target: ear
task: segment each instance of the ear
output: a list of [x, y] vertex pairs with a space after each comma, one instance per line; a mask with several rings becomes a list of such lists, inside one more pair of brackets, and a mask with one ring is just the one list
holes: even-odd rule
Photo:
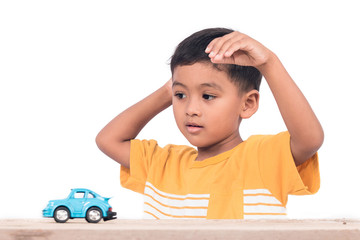
[[242, 119], [246, 119], [251, 117], [258, 109], [259, 103], [259, 98], [260, 96], [258, 91], [256, 90], [251, 90], [243, 95], [241, 103], [240, 116]]

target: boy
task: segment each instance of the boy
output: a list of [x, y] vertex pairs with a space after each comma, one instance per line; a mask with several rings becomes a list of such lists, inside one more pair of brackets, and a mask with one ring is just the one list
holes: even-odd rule
[[[319, 176], [317, 152], [323, 141], [323, 130], [312, 109], [275, 54], [247, 35], [227, 29], [214, 28], [200, 31], [192, 35], [179, 44], [171, 60], [172, 78], [162, 87], [146, 98], [126, 110], [113, 119], [98, 135], [96, 139], [97, 144], [104, 153], [121, 164], [121, 184], [125, 187], [144, 194], [144, 217], [156, 219], [169, 218], [205, 218], [209, 219], [232, 218], [244, 219], [253, 218], [276, 218], [286, 216], [287, 194], [311, 194], [317, 192], [319, 185]], [[250, 118], [258, 109], [259, 87], [262, 76], [267, 80], [288, 130], [276, 135], [252, 136], [243, 142], [239, 132], [239, 127], [242, 119]], [[177, 126], [190, 143], [198, 148], [184, 146], [168, 145], [163, 148], [158, 146], [156, 140], [142, 141], [134, 139], [142, 128], [155, 116], [172, 104]]]

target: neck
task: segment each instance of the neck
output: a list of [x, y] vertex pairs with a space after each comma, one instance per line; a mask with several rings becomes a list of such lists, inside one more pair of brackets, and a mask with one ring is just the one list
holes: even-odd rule
[[210, 146], [202, 147], [198, 147], [198, 155], [196, 159], [196, 161], [201, 161], [206, 159], [217, 155], [232, 149], [242, 142], [243, 142], [242, 137], [241, 139], [240, 134], [238, 134], [221, 142], [216, 143]]

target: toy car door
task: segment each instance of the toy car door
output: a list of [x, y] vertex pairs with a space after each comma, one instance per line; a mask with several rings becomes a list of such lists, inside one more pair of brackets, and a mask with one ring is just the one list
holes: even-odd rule
[[76, 191], [71, 199], [69, 200], [72, 207], [74, 211], [74, 216], [75, 218], [77, 214], [78, 215], [82, 214], [84, 207], [85, 202], [86, 200], [85, 195], [85, 191]]

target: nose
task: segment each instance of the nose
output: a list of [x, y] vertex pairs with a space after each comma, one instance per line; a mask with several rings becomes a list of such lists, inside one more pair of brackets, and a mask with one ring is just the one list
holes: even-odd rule
[[187, 103], [186, 110], [186, 115], [189, 116], [201, 116], [200, 106], [199, 105], [199, 101], [198, 101], [195, 99], [189, 99]]

